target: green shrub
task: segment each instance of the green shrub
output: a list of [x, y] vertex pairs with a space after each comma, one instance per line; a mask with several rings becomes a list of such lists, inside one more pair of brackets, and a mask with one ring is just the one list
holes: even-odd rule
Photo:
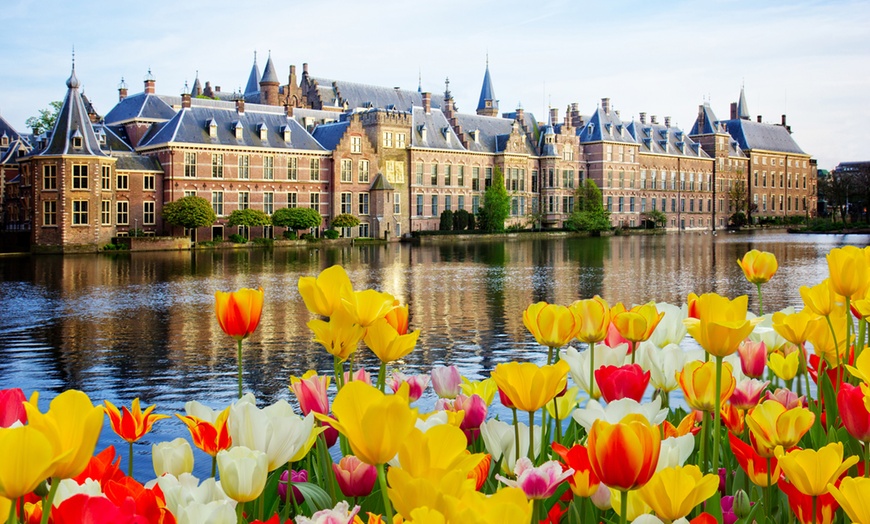
[[257, 245], [259, 245], [267, 247], [271, 247], [275, 244], [273, 239], [260, 237], [261, 238], [257, 238], [253, 239], [253, 243]]
[[297, 236], [296, 231], [292, 230], [287, 230], [283, 232], [283, 238], [287, 240], [297, 240]]
[[444, 210], [440, 215], [440, 219], [439, 230], [444, 231], [449, 231], [453, 230], [453, 219], [454, 213], [450, 210]]
[[241, 244], [247, 243], [247, 241], [242, 235], [236, 234], [231, 234], [228, 238], [229, 241], [234, 243]]
[[468, 228], [469, 220], [470, 213], [464, 209], [460, 209], [455, 212], [453, 216], [453, 230], [458, 231], [464, 230]]
[[339, 233], [337, 230], [333, 229], [328, 229], [323, 232], [323, 234], [324, 238], [329, 239], [335, 239], [339, 238]]
[[309, 242], [316, 242], [320, 240], [317, 237], [310, 233], [304, 233], [301, 238], [306, 241]]

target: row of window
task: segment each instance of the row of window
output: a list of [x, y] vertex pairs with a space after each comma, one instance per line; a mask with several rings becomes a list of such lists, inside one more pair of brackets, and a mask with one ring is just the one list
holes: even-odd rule
[[[340, 162], [340, 182], [347, 183], [353, 182], [353, 163], [351, 159], [342, 159]], [[357, 164], [357, 179], [359, 183], [370, 183], [370, 169], [368, 160], [360, 160]]]
[[[223, 191], [213, 191], [211, 194], [211, 201], [213, 210], [217, 216], [225, 216], [224, 206], [225, 200]], [[263, 212], [271, 216], [275, 209], [275, 194], [272, 192], [263, 192]], [[250, 206], [250, 192], [238, 192], [238, 209], [248, 209]], [[320, 193], [309, 193], [309, 207], [319, 211], [322, 202]], [[298, 193], [294, 192], [290, 192], [286, 194], [287, 198], [287, 208], [293, 208], [298, 207]], [[183, 196], [197, 196], [196, 191], [185, 191]], [[367, 202], [368, 197], [368, 193], [365, 193]]]
[[[787, 187], [792, 189], [793, 183], [793, 177], [790, 172], [786, 177], [785, 173], [779, 173], [779, 188], [785, 188], [787, 178]], [[768, 173], [765, 171], [761, 171], [761, 183], [760, 187], [768, 187]], [[776, 173], [770, 173], [770, 187], [776, 187], [777, 178]], [[754, 172], [754, 186], [759, 188], [759, 173], [756, 169]], [[807, 189], [807, 177], [805, 173], [802, 177], [802, 189]], [[796, 174], [794, 177], [794, 187], [795, 189], [799, 188], [799, 181]]]
[[[184, 152], [183, 175], [188, 178], [194, 178], [198, 176], [197, 152]], [[224, 178], [225, 161], [223, 153], [212, 153], [211, 158], [211, 169], [210, 173], [212, 178]], [[237, 162], [237, 179], [250, 179], [250, 170], [251, 164], [250, 155], [238, 155]], [[294, 157], [289, 157], [284, 167], [285, 179], [293, 181], [298, 180], [299, 171], [298, 158]], [[275, 157], [271, 156], [263, 156], [262, 178], [268, 180], [276, 179]], [[321, 158], [310, 158], [308, 164], [310, 181], [321, 181]]]
[[[626, 148], [628, 153], [629, 163], [635, 163], [635, 156], [636, 148], [630, 147], [619, 146], [617, 154], [618, 160], [620, 162], [625, 162], [625, 158]], [[606, 147], [606, 153], [605, 155], [606, 161], [613, 161], [614, 155], [613, 146], [608, 144]]]
[[406, 146], [407, 135], [404, 133], [384, 132], [383, 137], [383, 147], [388, 148], [393, 148], [404, 149]]
[[[778, 202], [778, 210], [776, 195], [770, 194], [768, 199], [768, 194], [763, 194], [760, 207], [759, 206], [759, 195], [755, 194], [753, 197], [753, 202], [758, 209], [763, 212], [770, 211], [806, 211], [807, 207], [806, 196], [799, 200], [799, 197], [794, 197], [793, 204], [791, 198], [786, 199], [783, 195], [779, 195]], [[771, 203], [768, 210], [768, 200]], [[801, 206], [799, 209], [799, 202]]]
[[[770, 165], [773, 166], [777, 165], [777, 157], [771, 157], [769, 160]], [[761, 156], [760, 160], [762, 165], [768, 165], [768, 157]], [[782, 157], [778, 157], [778, 166], [784, 166], [785, 162]], [[794, 163], [794, 167], [801, 167], [801, 160], [796, 160]], [[793, 164], [793, 159], [789, 157], [788, 162], [788, 166], [792, 168]], [[807, 160], [802, 160], [802, 167], [807, 169]]]
[[[89, 225], [90, 221], [88, 200], [72, 200], [72, 225]], [[43, 204], [43, 226], [57, 226], [58, 207], [57, 200], [45, 200]], [[128, 201], [116, 201], [114, 207], [115, 225], [129, 225], [130, 213]], [[112, 225], [113, 208], [111, 200], [101, 200], [100, 223], [105, 226]], [[142, 225], [154, 225], [156, 217], [155, 209], [157, 205], [153, 202], [143, 202]]]
[[[647, 170], [641, 170], [637, 186], [641, 189], [662, 190], [677, 190], [677, 171], [671, 171], [669, 180], [667, 171], [650, 170], [648, 174]], [[685, 172], [679, 172], [679, 188], [683, 191], [712, 191], [712, 175], [689, 172], [687, 177]], [[624, 189], [634, 189], [636, 185], [635, 177], [633, 173], [620, 170], [618, 174], [618, 178], [614, 178], [614, 172], [610, 169], [603, 181], [605, 188]]]
[[[72, 166], [72, 189], [77, 190], [89, 190], [89, 180], [88, 165], [81, 165], [77, 164]], [[43, 190], [56, 190], [58, 187], [57, 172], [57, 166], [53, 164], [43, 165]], [[112, 175], [110, 166], [102, 166], [101, 171], [101, 190], [111, 190]], [[116, 176], [116, 190], [129, 190], [129, 175], [118, 173]], [[150, 191], [155, 190], [155, 174], [145, 174], [143, 177], [143, 190]]]
[[[657, 203], [660, 202], [660, 212], [668, 212], [668, 198], [657, 199], [655, 196], [650, 199], [645, 198], [627, 197], [617, 197], [616, 208], [614, 210], [614, 197], [608, 196], [606, 200], [606, 206], [608, 211], [613, 212], [639, 212], [643, 213], [647, 211], [647, 202], [649, 199], [649, 211], [657, 210]], [[680, 198], [680, 212], [704, 212], [704, 200], [700, 198], [696, 199], [690, 199]], [[677, 212], [677, 198], [670, 198], [670, 212]], [[706, 212], [712, 212], [712, 199], [706, 199]], [[688, 201], [688, 210], [685, 208]], [[720, 200], [720, 211], [722, 204]], [[639, 209], [637, 205], [639, 202]]]

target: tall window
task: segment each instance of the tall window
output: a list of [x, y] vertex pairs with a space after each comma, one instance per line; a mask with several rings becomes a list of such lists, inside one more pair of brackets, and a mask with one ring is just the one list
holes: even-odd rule
[[269, 215], [273, 214], [274, 210], [274, 192], [265, 192], [263, 195], [263, 212]]
[[287, 164], [287, 176], [288, 180], [295, 181], [298, 179], [298, 165], [296, 157], [289, 157]]
[[146, 190], [151, 190], [151, 191], [155, 190], [155, 175], [151, 174], [145, 174], [143, 177], [143, 189]]
[[72, 186], [73, 189], [88, 189], [89, 186], [88, 181], [88, 165], [73, 165]]
[[154, 225], [156, 216], [155, 211], [155, 202], [151, 201], [144, 201], [143, 204], [143, 224], [148, 225]]
[[383, 136], [383, 147], [388, 148], [392, 148], [393, 146], [393, 133], [391, 132], [385, 132]]
[[415, 181], [418, 186], [423, 185], [423, 171], [424, 167], [422, 162], [418, 161], [415, 165], [415, 175], [416, 173]]
[[401, 194], [399, 193], [394, 193], [394, 214], [398, 215], [401, 214]]
[[432, 216], [438, 216], [438, 196], [436, 195], [432, 195], [431, 198], [431, 210]]
[[224, 195], [223, 191], [212, 191], [212, 204], [213, 210], [217, 216], [224, 216], [223, 199]]
[[352, 163], [350, 159], [342, 159], [340, 163], [340, 176], [341, 182], [352, 182]]
[[320, 158], [311, 158], [309, 163], [310, 181], [320, 181]]
[[448, 186], [452, 185], [452, 165], [448, 163], [445, 167], [444, 182], [444, 186]]
[[74, 200], [72, 203], [72, 225], [86, 225], [89, 223], [88, 210], [88, 206], [89, 202], [86, 200]]
[[250, 192], [241, 192], [241, 190], [238, 194], [238, 210], [244, 210], [250, 208]]
[[265, 156], [263, 159], [263, 179], [270, 180], [274, 179], [274, 157], [270, 156]]
[[480, 191], [480, 168], [475, 165], [472, 169], [472, 191]]
[[197, 158], [195, 152], [184, 152], [184, 177], [196, 177], [196, 162]]
[[357, 136], [352, 136], [351, 139], [351, 152], [354, 153], [361, 153], [361, 137]]
[[111, 166], [103, 165], [101, 168], [101, 190], [111, 190]]
[[493, 170], [494, 169], [490, 167], [486, 167], [488, 168], [485, 168], [485, 174], [484, 189], [488, 189], [492, 184]]
[[212, 178], [223, 178], [223, 165], [224, 161], [223, 154], [217, 153], [212, 154]]
[[360, 183], [368, 183], [370, 180], [370, 172], [369, 165], [370, 165], [368, 160], [360, 160], [358, 168], [358, 179]]
[[[43, 190], [57, 190], [57, 174], [56, 165], [43, 165]], [[103, 187], [103, 189], [111, 189], [107, 188]]]
[[127, 174], [118, 174], [116, 178], [116, 190], [129, 190], [129, 178]]
[[320, 193], [310, 193], [309, 198], [310, 198], [309, 207], [319, 212], [320, 212]]
[[423, 208], [424, 204], [424, 197], [421, 193], [416, 196], [416, 215], [419, 216], [423, 216], [424, 212]]
[[404, 133], [397, 133], [396, 136], [396, 147], [402, 149], [404, 149], [406, 145], [406, 134]]
[[238, 178], [243, 179], [250, 179], [250, 170], [249, 172], [250, 164], [250, 155], [239, 155], [238, 160]]
[[430, 184], [433, 186], [437, 186], [438, 182], [438, 167], [437, 163], [433, 163], [431, 166]]
[[101, 225], [111, 225], [112, 203], [111, 200], [101, 200]]
[[129, 201], [116, 201], [116, 221], [118, 225], [127, 225], [129, 222]]
[[457, 210], [464, 210], [465, 208], [465, 197], [464, 195], [460, 195], [456, 198], [458, 198]]
[[287, 194], [287, 207], [289, 208], [293, 208], [297, 207], [298, 203], [298, 194], [295, 192], [291, 192]]
[[358, 193], [358, 215], [369, 215], [369, 193]]
[[348, 214], [352, 213], [352, 193], [348, 192], [342, 192], [340, 195], [340, 208], [342, 214]]
[[43, 202], [43, 226], [57, 226], [57, 200], [48, 200]]

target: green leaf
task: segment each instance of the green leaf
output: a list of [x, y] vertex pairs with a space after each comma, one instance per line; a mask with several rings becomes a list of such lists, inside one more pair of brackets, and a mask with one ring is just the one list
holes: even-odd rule
[[301, 492], [305, 499], [303, 506], [310, 511], [309, 515], [317, 511], [333, 507], [329, 494], [321, 487], [308, 482], [299, 483], [294, 481], [293, 486]]

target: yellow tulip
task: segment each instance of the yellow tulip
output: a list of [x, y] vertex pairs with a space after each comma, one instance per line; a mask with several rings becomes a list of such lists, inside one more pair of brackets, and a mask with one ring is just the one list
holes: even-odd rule
[[830, 285], [837, 294], [846, 297], [852, 297], [865, 288], [870, 277], [870, 271], [863, 251], [854, 246], [832, 249], [826, 256], [829, 268], [830, 278]]
[[762, 284], [768, 282], [774, 275], [778, 268], [778, 263], [774, 254], [753, 249], [745, 254], [742, 260], [738, 259], [737, 262], [741, 268], [747, 280], [753, 284]]
[[800, 362], [800, 355], [799, 351], [794, 351], [785, 356], [778, 352], [771, 353], [768, 358], [768, 365], [771, 370], [776, 376], [785, 381], [791, 380], [796, 376]]
[[870, 299], [861, 299], [853, 302], [852, 301], [852, 305], [861, 317], [862, 318], [867, 319], [870, 315]]
[[244, 446], [235, 446], [227, 450], [220, 451], [216, 457], [220, 475], [221, 487], [228, 497], [240, 503], [248, 502], [256, 499], [264, 490], [268, 474], [268, 458], [265, 452], [250, 449]]
[[416, 478], [403, 468], [389, 468], [387, 476], [389, 486], [388, 491], [389, 497], [396, 511], [404, 517], [410, 516], [412, 511], [418, 508], [426, 507], [442, 513], [448, 513], [451, 507], [450, 499], [456, 500], [462, 497], [464, 493], [474, 491], [475, 481], [458, 471], [448, 471], [439, 478], [432, 478], [426, 477]]
[[554, 364], [540, 367], [532, 363], [523, 363], [513, 362], [498, 364], [492, 373], [492, 377], [500, 390], [504, 392], [517, 409], [528, 412], [534, 412], [541, 408], [565, 389], [567, 382], [567, 374], [570, 368], [566, 361], [560, 360]]
[[816, 315], [823, 316], [828, 316], [836, 309], [836, 294], [833, 287], [830, 284], [830, 279], [825, 279], [819, 284], [813, 287], [801, 286], [799, 292], [806, 308]]
[[712, 356], [724, 357], [733, 354], [741, 343], [752, 331], [755, 324], [762, 319], [746, 320], [748, 297], [744, 295], [731, 300], [714, 293], [708, 293], [696, 298], [689, 309], [697, 314], [697, 318], [688, 318], [683, 321], [690, 335]]
[[609, 488], [610, 494], [610, 503], [616, 515], [621, 516], [621, 503], [623, 494], [628, 497], [627, 501], [626, 516], [627, 522], [632, 522], [644, 515], [649, 513], [652, 509], [639, 495], [638, 490], [634, 490], [623, 492], [618, 489], [613, 488]]
[[9, 515], [11, 510], [13, 501], [4, 497], [0, 496], [0, 515]]
[[545, 407], [550, 416], [556, 419], [557, 417], [562, 420], [569, 418], [574, 409], [578, 406], [578, 395], [580, 391], [580, 387], [574, 386], [568, 388], [564, 395], [556, 397], [553, 402], [548, 402]]
[[0, 429], [0, 454], [3, 458], [0, 462], [0, 496], [14, 500], [31, 492], [44, 480], [52, 476], [58, 462], [66, 459], [74, 450], [67, 450], [56, 456], [51, 437], [47, 436], [39, 429], [29, 426], [20, 426], [16, 428]]
[[405, 335], [400, 335], [392, 325], [385, 319], [381, 318], [372, 323], [368, 328], [365, 335], [364, 340], [366, 344], [372, 351], [383, 363], [390, 362], [400, 359], [412, 351], [416, 344], [420, 331], [416, 330]]
[[498, 390], [497, 386], [494, 379], [489, 378], [478, 381], [472, 381], [462, 376], [462, 383], [460, 384], [460, 388], [463, 394], [470, 397], [475, 394], [482, 398], [487, 406], [491, 405]]
[[611, 313], [609, 304], [603, 299], [597, 295], [595, 297], [576, 301], [569, 306], [575, 313], [579, 321], [578, 330], [576, 336], [580, 341], [588, 343], [597, 343], [603, 341], [606, 337], [608, 328], [611, 321]]
[[432, 427], [424, 433], [415, 428], [400, 448], [398, 455], [401, 468], [415, 478], [426, 478], [436, 481], [451, 471], [461, 471], [466, 477], [483, 458], [484, 454], [470, 454], [467, 450], [467, 439], [463, 431], [456, 426], [444, 424]]
[[[809, 322], [807, 337], [817, 355], [825, 359], [829, 367], [837, 367], [841, 362], [848, 346], [851, 345], [852, 340], [847, 341], [846, 324], [847, 318], [841, 313], [845, 310], [840, 310], [827, 319], [821, 317]], [[833, 333], [830, 331], [833, 325]]]
[[622, 337], [632, 342], [641, 342], [649, 339], [655, 329], [665, 314], [657, 310], [653, 301], [649, 303], [632, 307], [629, 311], [621, 311], [612, 315], [612, 321]]
[[345, 291], [342, 297], [342, 303], [353, 321], [358, 324], [366, 328], [374, 324], [377, 320], [382, 319], [392, 310], [396, 307], [396, 300], [391, 294], [379, 292], [371, 289], [361, 291], [349, 292]]
[[316, 413], [318, 419], [330, 422], [336, 429], [347, 437], [354, 455], [367, 464], [374, 465], [384, 464], [395, 456], [414, 428], [417, 417], [417, 410], [409, 408], [408, 399], [408, 386], [404, 383], [395, 395], [385, 395], [373, 387], [361, 381], [353, 381], [346, 384], [337, 394], [333, 403], [333, 412], [335, 419]]
[[818, 317], [808, 309], [805, 309], [793, 314], [787, 314], [780, 312], [774, 313], [772, 317], [772, 325], [775, 331], [789, 342], [800, 347], [807, 341], [807, 333], [810, 321]]
[[464, 491], [460, 500], [455, 500], [445, 497], [448, 509], [445, 514], [448, 518], [448, 522], [454, 522], [466, 524], [526, 524], [531, 521], [532, 513], [532, 502], [527, 499], [523, 491], [519, 488], [508, 487], [500, 489], [494, 494], [488, 495], [472, 490]]
[[308, 310], [313, 313], [322, 316], [331, 317], [337, 309], [343, 309], [341, 298], [343, 294], [352, 293], [352, 285], [348, 276], [343, 267], [338, 264], [322, 271], [317, 277], [300, 277], [298, 284], [298, 289]]
[[[715, 361], [706, 362], [690, 361], [684, 367], [682, 371], [676, 373], [678, 383], [683, 391], [686, 402], [695, 410], [709, 412], [715, 412], [716, 393], [715, 380]], [[720, 405], [730, 398], [736, 386], [736, 380], [733, 375], [733, 370], [729, 362], [722, 362], [722, 381], [719, 393]]]
[[640, 498], [649, 505], [658, 517], [664, 520], [672, 521], [685, 517], [697, 506], [711, 497], [719, 487], [719, 476], [712, 474], [703, 475], [697, 465], [689, 465], [681, 467], [671, 467], [663, 469], [655, 474], [650, 481], [638, 491]]
[[566, 306], [538, 302], [529, 306], [523, 313], [523, 323], [539, 344], [552, 348], [559, 348], [567, 344], [576, 334], [579, 322], [574, 311]]
[[51, 401], [49, 411], [43, 415], [34, 403], [26, 403], [25, 408], [28, 415], [29, 426], [39, 430], [51, 440], [56, 455], [66, 457], [57, 463], [52, 477], [62, 479], [70, 478], [78, 475], [84, 470], [93, 454], [104, 421], [104, 411], [102, 406], [94, 406], [86, 394], [77, 390], [66, 390]]
[[828, 488], [831, 494], [841, 506], [852, 522], [864, 524], [870, 522], [870, 507], [867, 503], [870, 498], [870, 478], [856, 478], [846, 477], [841, 482], [839, 488], [832, 483], [828, 484]]
[[342, 311], [330, 317], [329, 322], [319, 319], [310, 320], [307, 325], [315, 335], [315, 341], [321, 344], [331, 354], [343, 362], [357, 349], [359, 342], [365, 334], [365, 329], [352, 321], [347, 313]]
[[772, 452], [778, 445], [786, 450], [794, 448], [815, 421], [815, 415], [804, 406], [787, 409], [781, 404], [775, 400], [766, 400], [748, 412], [745, 421], [755, 436], [761, 449], [770, 452], [767, 456], [772, 456]]
[[862, 351], [855, 361], [855, 366], [847, 365], [845, 366], [851, 375], [861, 380], [866, 383], [870, 383], [870, 351]]
[[817, 450], [809, 449], [791, 451], [778, 457], [780, 467], [788, 480], [800, 492], [809, 496], [819, 496], [828, 492], [828, 484], [836, 481], [843, 472], [859, 461], [858, 457], [853, 455], [843, 460], [843, 444], [839, 442], [833, 442]]

